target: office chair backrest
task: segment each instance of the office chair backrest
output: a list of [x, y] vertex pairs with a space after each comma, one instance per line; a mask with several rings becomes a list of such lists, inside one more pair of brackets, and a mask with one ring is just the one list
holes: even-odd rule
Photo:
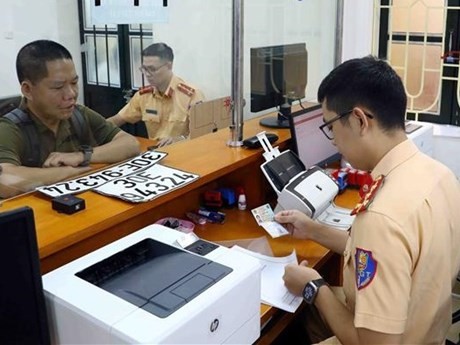
[[0, 99], [0, 116], [2, 116], [6, 114], [12, 110], [18, 107], [21, 101], [22, 97], [23, 96], [19, 95], [17, 96], [16, 96]]

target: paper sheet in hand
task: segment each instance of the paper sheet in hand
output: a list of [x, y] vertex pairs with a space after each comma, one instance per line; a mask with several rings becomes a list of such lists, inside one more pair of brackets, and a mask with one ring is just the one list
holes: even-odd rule
[[302, 297], [291, 294], [284, 285], [283, 278], [285, 266], [290, 263], [297, 263], [297, 258], [294, 250], [289, 256], [283, 257], [272, 257], [253, 252], [238, 246], [234, 246], [230, 249], [244, 253], [253, 257], [257, 258], [263, 267], [261, 275], [261, 298], [262, 302], [280, 309], [293, 313], [295, 312], [302, 302]]

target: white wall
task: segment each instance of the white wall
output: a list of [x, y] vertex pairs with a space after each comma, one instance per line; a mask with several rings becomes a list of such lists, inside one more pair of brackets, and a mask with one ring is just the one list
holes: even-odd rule
[[[74, 59], [78, 73], [81, 75], [81, 65], [78, 20], [78, 9], [76, 0], [3, 0], [1, 3], [0, 20], [1, 25], [0, 32], [0, 60], [2, 63], [0, 67], [0, 97], [5, 97], [20, 94], [19, 84], [16, 76], [15, 63], [17, 53], [21, 47], [33, 40], [40, 39], [49, 39], [54, 40], [64, 45], [71, 53]], [[82, 84], [80, 86], [80, 94], [82, 94]]]
[[362, 57], [372, 53], [373, 31], [373, 18], [374, 14], [373, 11], [374, 1], [364, 0], [344, 0], [344, 7], [343, 31], [342, 52], [342, 62], [357, 57]]

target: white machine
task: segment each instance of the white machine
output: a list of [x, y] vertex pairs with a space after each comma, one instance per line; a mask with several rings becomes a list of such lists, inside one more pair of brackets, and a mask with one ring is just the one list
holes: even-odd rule
[[265, 151], [264, 156], [266, 160], [261, 166], [262, 171], [278, 195], [278, 203], [275, 209], [275, 213], [284, 209], [296, 209], [306, 214], [306, 215], [323, 223], [340, 229], [347, 230], [352, 224], [354, 217], [350, 215], [350, 210], [338, 207], [333, 203], [334, 197], [338, 194], [339, 190], [337, 183], [321, 168], [314, 166], [306, 170], [304, 165], [296, 155], [291, 150], [285, 150], [281, 154], [277, 148], [273, 148], [266, 138], [265, 133], [263, 132], [257, 135], [260, 142]]
[[423, 152], [429, 156], [433, 157], [434, 146], [433, 129], [433, 125], [429, 123], [416, 121], [406, 121], [406, 133], [408, 137], [412, 140], [419, 149], [419, 150]]
[[201, 344], [242, 343], [252, 343], [260, 336], [260, 265], [257, 259], [207, 241], [199, 240], [187, 246], [185, 250], [180, 247], [182, 233], [163, 226], [154, 224], [136, 232], [44, 275], [43, 280], [53, 342], [57, 344], [129, 344], [164, 344], [197, 343]]

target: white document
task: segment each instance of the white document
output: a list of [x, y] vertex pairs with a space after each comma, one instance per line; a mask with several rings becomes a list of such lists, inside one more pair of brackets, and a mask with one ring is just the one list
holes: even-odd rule
[[291, 263], [297, 263], [297, 258], [294, 250], [289, 256], [283, 257], [272, 257], [253, 252], [235, 245], [230, 249], [241, 252], [256, 258], [259, 260], [262, 266], [261, 281], [261, 301], [264, 303], [289, 312], [294, 313], [301, 304], [303, 299], [302, 297], [291, 294], [285, 286], [282, 278], [284, 274], [285, 266]]

